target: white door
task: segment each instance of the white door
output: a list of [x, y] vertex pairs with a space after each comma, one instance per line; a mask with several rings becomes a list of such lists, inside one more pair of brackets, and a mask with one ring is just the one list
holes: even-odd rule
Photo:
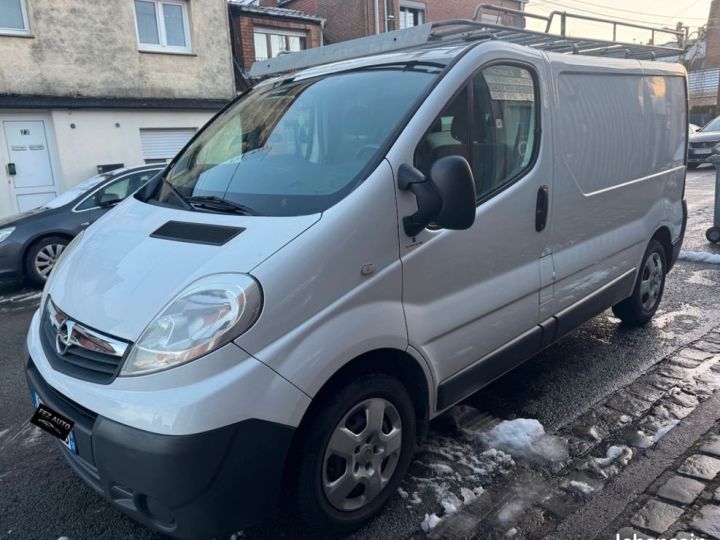
[[3, 127], [9, 160], [7, 171], [15, 204], [19, 212], [38, 207], [49, 201], [57, 195], [56, 183], [51, 166], [45, 123], [42, 119], [32, 121], [3, 121]]

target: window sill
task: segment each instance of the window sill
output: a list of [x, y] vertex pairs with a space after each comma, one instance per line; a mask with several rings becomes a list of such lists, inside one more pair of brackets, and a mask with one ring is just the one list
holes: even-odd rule
[[0, 29], [0, 37], [6, 37], [25, 38], [29, 38], [34, 39], [35, 35], [29, 32], [26, 33], [9, 31], [10, 30], [4, 30]]
[[148, 54], [171, 55], [178, 56], [197, 57], [198, 55], [191, 51], [174, 51], [170, 50], [148, 49], [144, 49], [140, 48], [137, 52], [144, 54]]

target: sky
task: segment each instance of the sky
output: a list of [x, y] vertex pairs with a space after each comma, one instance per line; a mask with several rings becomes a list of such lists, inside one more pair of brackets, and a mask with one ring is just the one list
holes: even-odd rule
[[[699, 26], [705, 25], [707, 21], [711, 0], [530, 0], [526, 7], [528, 12], [546, 15], [555, 10], [602, 18], [612, 18], [622, 22], [658, 27], [674, 27], [679, 20], [689, 27], [691, 32], [695, 32]], [[592, 22], [574, 21], [568, 20], [568, 31], [574, 36], [612, 39], [612, 26]], [[647, 42], [650, 36], [649, 32], [635, 29], [627, 29], [618, 31], [618, 39], [631, 42]], [[533, 29], [537, 29], [537, 23], [529, 22], [528, 26]], [[559, 32], [559, 22], [554, 28]]]

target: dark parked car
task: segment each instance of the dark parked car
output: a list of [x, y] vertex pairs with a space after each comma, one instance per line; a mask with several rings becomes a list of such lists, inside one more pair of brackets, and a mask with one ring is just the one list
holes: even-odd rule
[[720, 144], [720, 117], [717, 117], [695, 133], [689, 135], [688, 166], [689, 169], [694, 169], [704, 163], [709, 163], [709, 157], [715, 153], [719, 153], [714, 148]]
[[45, 283], [57, 259], [72, 238], [95, 221], [111, 208], [150, 180], [162, 169], [164, 165], [150, 165], [138, 167], [119, 169], [89, 178], [41, 207], [5, 218], [0, 220], [0, 277], [26, 277], [40, 287]]

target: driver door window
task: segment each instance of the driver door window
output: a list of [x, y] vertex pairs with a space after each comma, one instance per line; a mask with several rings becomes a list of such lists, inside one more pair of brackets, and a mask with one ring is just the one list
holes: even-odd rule
[[512, 183], [531, 167], [537, 141], [535, 136], [537, 92], [533, 76], [527, 68], [511, 65], [494, 65], [481, 70], [464, 89], [448, 104], [418, 145], [415, 155], [415, 166], [427, 176], [433, 163], [439, 159], [451, 155], [458, 155], [467, 159], [473, 171], [478, 201], [482, 201]]
[[155, 176], [160, 171], [156, 170], [149, 170], [131, 174], [120, 179], [110, 183], [99, 190], [80, 204], [76, 209], [80, 211], [98, 207], [101, 199], [104, 195], [116, 195], [121, 201], [139, 189]]

